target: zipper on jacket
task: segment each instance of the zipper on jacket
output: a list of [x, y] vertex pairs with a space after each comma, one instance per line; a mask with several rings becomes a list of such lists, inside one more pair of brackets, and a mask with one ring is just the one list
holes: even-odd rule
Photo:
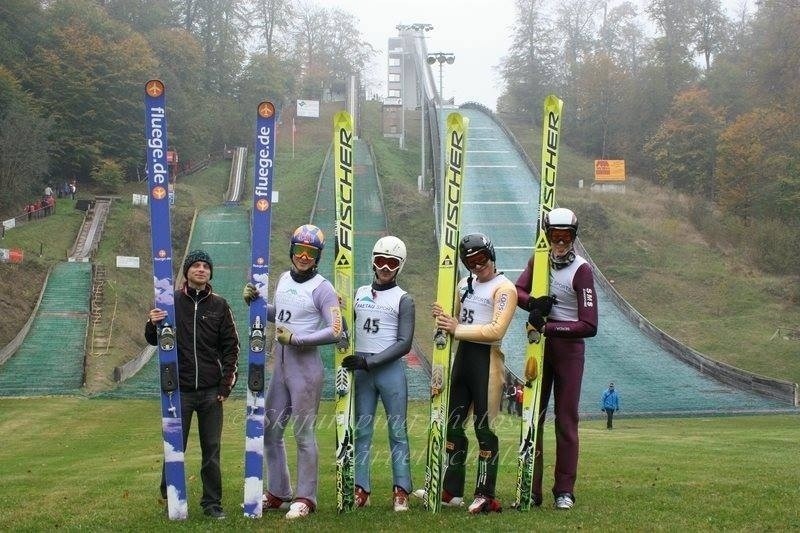
[[198, 309], [199, 301], [193, 298], [194, 302], [194, 307], [193, 330], [193, 351], [195, 367], [195, 390], [199, 390], [199, 364], [197, 354], [197, 313]]

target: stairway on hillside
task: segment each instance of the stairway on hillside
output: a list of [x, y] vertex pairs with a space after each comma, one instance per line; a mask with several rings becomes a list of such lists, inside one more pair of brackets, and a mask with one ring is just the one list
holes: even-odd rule
[[92, 356], [108, 355], [114, 323], [116, 316], [116, 297], [104, 316], [104, 306], [106, 299], [106, 290], [108, 273], [106, 266], [95, 264], [93, 268], [93, 276], [90, 307], [90, 341], [87, 353]]
[[88, 211], [77, 237], [70, 255], [70, 260], [82, 262], [89, 262], [98, 245], [108, 216], [112, 197], [96, 197]]

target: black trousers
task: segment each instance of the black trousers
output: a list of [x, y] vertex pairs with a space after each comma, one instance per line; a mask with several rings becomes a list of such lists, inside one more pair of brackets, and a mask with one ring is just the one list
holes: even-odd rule
[[607, 417], [607, 429], [612, 429], [613, 425], [613, 419], [614, 409], [605, 408], [604, 410], [605, 410]]
[[443, 482], [444, 489], [452, 495], [460, 497], [464, 495], [465, 476], [468, 450], [468, 441], [465, 430], [470, 408], [472, 408], [472, 420], [479, 447], [475, 494], [495, 498], [495, 489], [498, 466], [499, 439], [489, 424], [490, 419], [488, 395], [490, 371], [490, 346], [461, 340], [455, 356], [451, 377], [446, 451], [448, 459], [448, 463]]
[[[210, 506], [221, 506], [222, 494], [222, 484], [220, 462], [221, 439], [223, 422], [223, 403], [217, 400], [217, 387], [213, 387], [194, 391], [181, 391], [181, 407], [182, 427], [184, 450], [187, 449], [188, 439], [193, 413], [197, 412], [198, 429], [202, 460], [200, 471], [203, 489], [203, 493], [200, 503], [204, 509]], [[166, 499], [166, 483], [162, 464], [161, 496]]]

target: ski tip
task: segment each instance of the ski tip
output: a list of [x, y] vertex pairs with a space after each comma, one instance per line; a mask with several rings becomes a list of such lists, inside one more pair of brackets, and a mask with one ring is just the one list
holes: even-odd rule
[[463, 123], [468, 122], [468, 118], [467, 118], [458, 112], [450, 112], [447, 117], [446, 122], [448, 126], [453, 125], [459, 125]]
[[273, 103], [269, 101], [263, 101], [258, 104], [257, 109], [258, 115], [263, 118], [268, 118], [272, 117], [275, 113], [275, 107]]
[[546, 107], [555, 107], [560, 110], [563, 105], [563, 101], [557, 96], [553, 94], [549, 94], [551, 95], [546, 96], [544, 103]]
[[347, 123], [349, 124], [352, 120], [350, 113], [344, 110], [340, 110], [334, 114], [334, 119], [333, 117], [334, 124]]
[[164, 84], [161, 80], [157, 79], [152, 79], [147, 81], [145, 85], [145, 91], [148, 96], [155, 98], [160, 97], [165, 92], [165, 88]]

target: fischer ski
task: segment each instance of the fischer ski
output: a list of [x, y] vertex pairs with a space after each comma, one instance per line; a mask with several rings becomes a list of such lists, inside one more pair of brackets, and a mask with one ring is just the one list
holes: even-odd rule
[[188, 512], [178, 367], [178, 359], [174, 328], [175, 323], [174, 290], [170, 217], [169, 168], [167, 164], [167, 131], [165, 86], [162, 81], [153, 79], [145, 83], [145, 110], [146, 164], [148, 177], [155, 306], [165, 311], [167, 316], [158, 327], [158, 348], [161, 398], [162, 426], [168, 517], [172, 520], [182, 520], [187, 518]]
[[[436, 300], [449, 316], [454, 314], [455, 290], [458, 280], [458, 248], [459, 244], [462, 190], [464, 174], [468, 119], [457, 113], [452, 113], [447, 116], [446, 131], [444, 190], [444, 202], [440, 227], [439, 257]], [[435, 335], [432, 359], [430, 415], [425, 476], [425, 489], [423, 499], [426, 509], [434, 513], [440, 511], [442, 486], [446, 466], [445, 447], [446, 443], [450, 378], [452, 359], [452, 337], [440, 329]]]
[[273, 183], [273, 165], [275, 150], [275, 107], [271, 102], [263, 101], [257, 107], [255, 139], [254, 144], [254, 180], [252, 204], [250, 281], [257, 289], [260, 296], [250, 304], [248, 375], [246, 399], [244, 486], [243, 516], [255, 518], [262, 517], [265, 414], [265, 368], [267, 343], [265, 333], [267, 318], [267, 301], [269, 285], [271, 210]]
[[[555, 198], [559, 143], [563, 102], [554, 95], [545, 97], [542, 140], [542, 155], [539, 208], [533, 260], [531, 297], [549, 295], [550, 267], [549, 255], [551, 247], [544, 232], [544, 216], [555, 207]], [[525, 369], [525, 385], [523, 391], [523, 404], [518, 457], [518, 469], [515, 507], [520, 510], [529, 510], [532, 504], [533, 479], [540, 405], [543, 360], [546, 338], [529, 327]]]
[[343, 322], [343, 338], [337, 346], [335, 352], [335, 379], [336, 401], [335, 409], [336, 429], [336, 472], [337, 512], [352, 511], [355, 501], [354, 456], [354, 373], [342, 367], [342, 359], [354, 353], [354, 339], [350, 338], [354, 333], [352, 328], [354, 287], [353, 254], [354, 224], [354, 140], [352, 119], [349, 113], [341, 111], [335, 114], [333, 138], [336, 215], [334, 273], [334, 286], [339, 298]]

